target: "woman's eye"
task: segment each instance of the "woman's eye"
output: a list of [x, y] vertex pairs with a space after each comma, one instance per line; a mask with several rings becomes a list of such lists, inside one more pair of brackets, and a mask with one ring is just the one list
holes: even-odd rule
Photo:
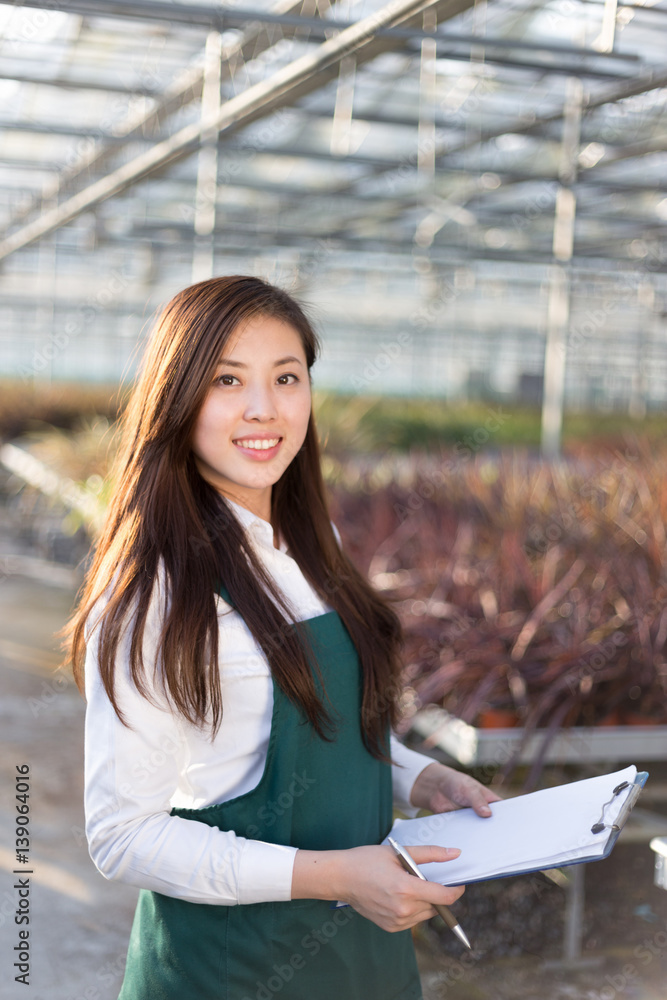
[[232, 385], [235, 381], [238, 382], [237, 377], [230, 374], [224, 374], [219, 376], [216, 380], [218, 384], [225, 385]]
[[[288, 384], [293, 384], [299, 381], [298, 376], [290, 373], [286, 373], [279, 376], [277, 380], [279, 384], [285, 385]], [[292, 380], [288, 382], [282, 380], [288, 380]]]

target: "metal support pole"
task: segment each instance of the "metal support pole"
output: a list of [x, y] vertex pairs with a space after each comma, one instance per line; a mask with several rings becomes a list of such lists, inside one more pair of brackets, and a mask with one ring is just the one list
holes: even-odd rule
[[[57, 289], [57, 232], [39, 245], [37, 256], [38, 261], [37, 266], [41, 296], [35, 312], [36, 334], [31, 369], [32, 378], [46, 384], [51, 384], [53, 373], [53, 361], [55, 350], [55, 304]], [[57, 206], [57, 201], [43, 192], [42, 201], [42, 212], [47, 211]]]
[[565, 963], [577, 963], [581, 957], [581, 940], [582, 936], [585, 894], [584, 892], [585, 864], [576, 864], [571, 867], [571, 875], [568, 885], [565, 919], [565, 933], [563, 958]]
[[572, 186], [576, 179], [583, 97], [583, 86], [579, 78], [569, 78], [566, 92], [563, 133], [559, 173], [561, 183], [556, 200], [552, 251], [554, 259], [552, 267], [548, 306], [547, 335], [544, 364], [544, 383], [541, 437], [542, 454], [547, 459], [556, 459], [560, 452], [570, 307], [570, 272], [573, 249], [576, 199]]
[[648, 382], [647, 376], [649, 345], [658, 317], [656, 306], [655, 287], [650, 281], [644, 281], [637, 288], [637, 314], [638, 318], [636, 367], [632, 375], [632, 381], [628, 412], [633, 419], [640, 420], [645, 418], [647, 411]]
[[352, 150], [351, 146], [356, 66], [356, 60], [354, 56], [347, 56], [341, 59], [331, 131], [330, 150], [332, 156], [347, 156]]
[[[436, 61], [437, 49], [435, 39], [424, 38], [421, 45], [419, 92], [418, 147], [418, 169], [425, 182], [424, 187], [431, 191], [433, 187], [435, 175], [436, 141], [435, 115], [436, 97]], [[437, 25], [435, 10], [426, 10], [423, 16], [423, 30], [435, 32]]]
[[[433, 39], [425, 38], [421, 42], [417, 139], [417, 161], [419, 190], [425, 214], [415, 231], [415, 256], [412, 264], [420, 273], [419, 288], [420, 300], [426, 296], [424, 277], [431, 272], [429, 253], [435, 234], [442, 225], [432, 209], [435, 193], [436, 139], [435, 115], [436, 99], [436, 44]], [[429, 9], [423, 13], [422, 26], [424, 31], [435, 32], [438, 23], [435, 11]], [[411, 384], [416, 385], [417, 351], [412, 351]]]
[[556, 459], [560, 452], [567, 344], [567, 335], [569, 323], [570, 289], [570, 278], [568, 270], [561, 265], [555, 264], [551, 267], [547, 319], [547, 336], [544, 363], [544, 381], [541, 436], [541, 449], [545, 459]]
[[604, 7], [602, 25], [600, 34], [593, 43], [592, 47], [603, 53], [612, 53], [615, 39], [615, 30], [617, 10], [617, 0], [605, 0]]
[[214, 249], [213, 236], [216, 220], [218, 149], [218, 131], [215, 124], [221, 108], [221, 36], [219, 32], [211, 32], [207, 35], [201, 107], [202, 143], [198, 155], [198, 166], [195, 199], [193, 259], [192, 264], [192, 281], [197, 282], [212, 277], [214, 265]]

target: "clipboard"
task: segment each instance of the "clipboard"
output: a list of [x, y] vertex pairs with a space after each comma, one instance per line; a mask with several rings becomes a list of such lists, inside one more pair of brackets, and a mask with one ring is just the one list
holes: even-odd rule
[[431, 844], [462, 849], [459, 858], [445, 863], [430, 863], [419, 866], [426, 878], [447, 885], [459, 885], [602, 860], [610, 855], [649, 775], [631, 766], [620, 771], [531, 793], [491, 804], [492, 818], [478, 817], [471, 808], [409, 820], [396, 820], [390, 833], [393, 839], [406, 847]]

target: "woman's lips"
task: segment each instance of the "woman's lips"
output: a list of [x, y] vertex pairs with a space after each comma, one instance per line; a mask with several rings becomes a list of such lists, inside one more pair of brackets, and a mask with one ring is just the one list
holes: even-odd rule
[[234, 440], [233, 443], [241, 453], [257, 461], [267, 461], [276, 455], [282, 442], [282, 437], [264, 438], [255, 438], [249, 437], [247, 438]]

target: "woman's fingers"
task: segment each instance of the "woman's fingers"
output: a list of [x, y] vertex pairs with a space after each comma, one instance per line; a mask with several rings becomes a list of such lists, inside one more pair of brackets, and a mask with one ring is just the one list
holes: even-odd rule
[[[368, 846], [335, 853], [334, 866], [338, 874], [334, 883], [335, 893], [325, 898], [336, 898], [348, 902], [363, 915], [372, 920], [385, 930], [392, 932], [406, 929], [435, 916], [435, 905], [451, 905], [464, 891], [462, 886], [449, 887], [419, 878], [403, 869], [393, 850], [388, 846]], [[460, 853], [459, 848], [445, 848], [433, 845], [421, 845], [407, 848], [415, 863], [444, 862], [455, 859]]]
[[[465, 886], [444, 886], [438, 882], [420, 880], [415, 876], [416, 884], [410, 886], [419, 898], [433, 905], [449, 905], [456, 901], [465, 891]], [[457, 858], [461, 852], [459, 848], [445, 848], [434, 845], [406, 846], [406, 849], [417, 865], [433, 862], [446, 862]], [[429, 915], [434, 916], [434, 910]]]
[[433, 882], [424, 883], [423, 898], [433, 905], [437, 904], [449, 906], [462, 896], [465, 890], [465, 886], [444, 886], [439, 883]]
[[436, 904], [448, 906], [455, 902], [463, 894], [465, 886], [445, 887], [436, 883], [428, 883], [422, 882], [423, 889], [421, 889], [419, 898], [409, 901], [404, 899], [400, 906], [392, 913], [386, 915], [385, 922], [376, 921], [387, 930], [393, 932], [406, 929], [414, 926], [437, 915]]
[[431, 919], [437, 915], [437, 910], [431, 905], [413, 913], [404, 920], [396, 918], [393, 924], [389, 924], [384, 928], [391, 933], [398, 932], [412, 928], [418, 924]]
[[492, 815], [492, 811], [489, 807], [490, 803], [501, 801], [501, 798], [494, 792], [482, 785], [479, 785], [471, 789], [469, 797], [469, 806], [473, 808], [478, 815], [485, 817]]
[[405, 848], [411, 856], [414, 861], [419, 865], [431, 862], [444, 862], [453, 860], [459, 856], [461, 852], [459, 848], [446, 848], [434, 845], [421, 845], [417, 846], [405, 845]]

